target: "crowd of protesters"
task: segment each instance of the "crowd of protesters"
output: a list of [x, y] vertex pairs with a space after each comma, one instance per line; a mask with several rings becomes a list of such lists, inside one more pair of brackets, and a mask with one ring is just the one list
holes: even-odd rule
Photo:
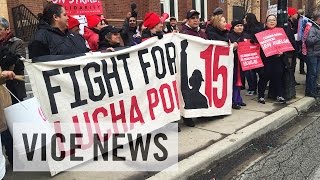
[[[137, 14], [134, 10], [126, 15], [122, 28], [117, 28], [113, 26], [101, 15], [86, 16], [87, 24], [84, 28], [84, 35], [80, 34], [79, 21], [67, 15], [63, 6], [51, 3], [45, 7], [40, 19], [38, 29], [28, 47], [30, 59], [46, 55], [72, 55], [81, 54], [91, 51], [114, 51], [136, 45], [153, 37], [162, 38], [165, 33], [181, 33], [199, 37], [209, 40], [223, 41], [233, 46], [234, 56], [232, 108], [238, 110], [247, 105], [242, 98], [240, 93], [247, 81], [248, 87], [246, 95], [251, 96], [257, 95], [257, 103], [265, 104], [265, 93], [268, 83], [272, 99], [281, 104], [286, 103], [283, 82], [284, 72], [289, 65], [296, 67], [296, 58], [300, 60], [299, 70], [300, 74], [306, 74], [306, 84], [305, 95], [315, 98], [319, 97], [318, 90], [320, 78], [318, 78], [320, 63], [320, 12], [314, 12], [313, 21], [303, 16], [303, 11], [288, 7], [288, 22], [289, 26], [284, 29], [295, 50], [267, 57], [261, 49], [260, 53], [264, 67], [243, 72], [237, 55], [238, 43], [248, 41], [253, 44], [259, 44], [254, 34], [277, 27], [277, 16], [272, 14], [268, 15], [264, 22], [259, 22], [254, 14], [250, 13], [239, 19], [234, 19], [231, 23], [227, 23], [223, 9], [218, 7], [212, 13], [209, 20], [205, 23], [200, 23], [200, 13], [195, 10], [189, 10], [186, 14], [186, 18], [180, 26], [175, 17], [165, 18], [153, 12], [148, 12], [139, 25], [137, 19]], [[1, 68], [0, 85], [0, 121], [1, 141], [6, 149], [6, 153], [11, 164], [13, 159], [12, 138], [9, 130], [5, 127], [3, 109], [22, 100], [27, 95], [23, 82], [14, 79], [18, 75], [23, 75], [24, 67], [18, 57], [26, 57], [24, 44], [22, 40], [14, 36], [10, 31], [9, 24], [6, 19], [0, 17], [0, 64]], [[194, 71], [189, 80], [191, 87], [197, 88], [203, 79], [201, 73]], [[191, 127], [196, 126], [191, 118], [183, 118], [186, 125]], [[3, 83], [11, 91], [12, 96], [2, 87]], [[305, 62], [307, 67], [306, 73], [304, 67]], [[199, 94], [199, 99], [203, 98]]]

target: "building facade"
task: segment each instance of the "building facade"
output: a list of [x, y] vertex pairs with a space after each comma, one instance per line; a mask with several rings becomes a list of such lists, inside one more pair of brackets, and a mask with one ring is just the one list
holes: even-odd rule
[[[138, 19], [142, 20], [146, 12], [153, 11], [159, 14], [166, 12], [171, 16], [175, 16], [180, 22], [184, 19], [188, 10], [195, 9], [201, 13], [201, 19], [206, 20], [211, 17], [213, 10], [217, 7], [222, 7], [225, 11], [225, 16], [227, 17], [227, 21], [230, 22], [235, 18], [241, 18], [241, 12], [252, 12], [257, 15], [258, 19], [264, 21], [269, 5], [277, 4], [277, 0], [100, 0], [103, 7], [103, 13], [110, 23], [116, 26], [120, 26], [127, 13], [131, 10], [130, 6], [133, 2], [137, 4], [138, 15]], [[13, 18], [12, 8], [23, 4], [35, 15], [42, 12], [44, 3], [48, 0], [0, 0], [0, 16], [8, 17], [12, 26]], [[317, 0], [288, 0], [288, 5], [300, 9], [310, 9], [315, 6]], [[11, 26], [12, 30], [15, 27]], [[245, 8], [242, 7], [246, 4]]]

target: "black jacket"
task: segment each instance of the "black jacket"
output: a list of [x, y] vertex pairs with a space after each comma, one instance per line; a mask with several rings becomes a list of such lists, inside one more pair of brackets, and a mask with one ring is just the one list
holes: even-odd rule
[[209, 40], [218, 40], [222, 41], [229, 42], [228, 36], [228, 32], [227, 30], [221, 31], [221, 30], [217, 28], [212, 26], [213, 25], [208, 25], [206, 31], [207, 36]]
[[125, 46], [132, 46], [141, 43], [141, 36], [137, 31], [137, 27], [130, 27], [129, 24], [128, 19], [126, 19], [123, 24], [121, 35], [122, 38]]
[[86, 53], [88, 50], [86, 46], [84, 38], [80, 34], [75, 34], [67, 30], [65, 32], [61, 32], [58, 28], [54, 28], [44, 21], [40, 20], [40, 24], [38, 26], [38, 30], [35, 34], [34, 39], [29, 45], [30, 58], [36, 57], [44, 55], [64, 55], [77, 54]]
[[256, 40], [255, 34], [265, 30], [264, 26], [263, 24], [259, 22], [258, 24], [251, 25], [245, 24], [244, 27], [244, 32], [248, 34], [250, 36], [251, 42], [258, 43], [257, 38]]

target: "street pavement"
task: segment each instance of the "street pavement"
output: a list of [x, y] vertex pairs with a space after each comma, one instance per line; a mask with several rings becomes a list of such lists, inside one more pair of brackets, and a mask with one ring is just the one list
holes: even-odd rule
[[[245, 96], [246, 91], [242, 91], [242, 96], [247, 106], [242, 108], [241, 110], [233, 110], [232, 115], [226, 116], [222, 116], [211, 118], [199, 118], [195, 121], [196, 125], [195, 127], [186, 127], [180, 121], [182, 132], [179, 133], [179, 161], [190, 158], [197, 153], [202, 151], [215, 144], [220, 143], [225, 139], [226, 140], [230, 135], [234, 135], [243, 129], [276, 112], [298, 101], [303, 100], [304, 94], [305, 75], [296, 74], [296, 79], [302, 85], [296, 86], [297, 94], [296, 98], [290, 101], [285, 105], [276, 104], [271, 100], [267, 100], [265, 104], [257, 104], [257, 96]], [[76, 180], [93, 179], [143, 179], [153, 176], [156, 173], [136, 172], [125, 172], [63, 172], [51, 178], [52, 179], [72, 179]], [[50, 174], [46, 172], [13, 172], [8, 169], [5, 179], [50, 179]], [[157, 179], [161, 177], [154, 176], [153, 178]], [[172, 179], [169, 176], [168, 179]], [[179, 167], [180, 169], [180, 162]]]
[[232, 179], [241, 180], [255, 180], [259, 179], [268, 180], [276, 180], [280, 179], [285, 180], [291, 180], [295, 179], [299, 180], [305, 179], [320, 180], [320, 158], [319, 154], [320, 144], [320, 106], [311, 112], [299, 117], [300, 121], [307, 121], [309, 120], [314, 121], [293, 137], [283, 145], [276, 149], [267, 156], [256, 163], [245, 171], [240, 175]]

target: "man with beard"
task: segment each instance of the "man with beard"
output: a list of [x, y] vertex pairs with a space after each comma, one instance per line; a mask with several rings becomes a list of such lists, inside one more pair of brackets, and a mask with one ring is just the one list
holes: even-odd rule
[[133, 46], [140, 43], [141, 41], [141, 36], [139, 32], [138, 30], [137, 32], [137, 23], [136, 18], [132, 16], [131, 12], [130, 11], [127, 15], [127, 17], [125, 20], [123, 24], [121, 36], [123, 40], [125, 46]]

